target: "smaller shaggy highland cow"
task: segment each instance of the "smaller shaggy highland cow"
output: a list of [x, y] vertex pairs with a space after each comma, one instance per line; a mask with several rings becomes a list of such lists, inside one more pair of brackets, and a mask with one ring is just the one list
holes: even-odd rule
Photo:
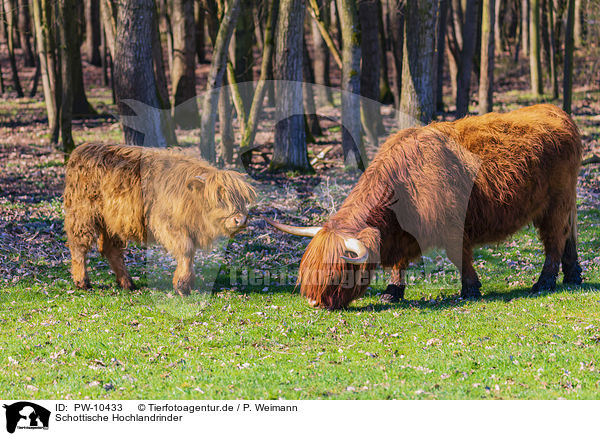
[[363, 294], [377, 265], [392, 269], [392, 279], [383, 299], [395, 302], [404, 295], [403, 273], [411, 261], [433, 246], [443, 248], [462, 275], [461, 297], [480, 297], [481, 284], [473, 265], [473, 250], [476, 246], [502, 241], [529, 223], [537, 227], [546, 257], [539, 279], [533, 286], [533, 291], [554, 289], [561, 264], [566, 284], [582, 283], [581, 270], [577, 259], [576, 188], [583, 147], [577, 127], [566, 113], [552, 105], [545, 104], [520, 109], [504, 114], [492, 113], [400, 131], [387, 140], [335, 215], [321, 227], [300, 228], [268, 221], [280, 230], [297, 235], [313, 237], [302, 258], [299, 270], [300, 289], [312, 305], [333, 309], [343, 308]]
[[142, 243], [159, 242], [176, 258], [177, 266], [173, 279], [174, 289], [182, 295], [188, 293], [194, 284], [193, 258], [197, 248], [208, 248], [217, 236], [232, 236], [246, 225], [249, 204], [255, 200], [255, 192], [239, 173], [216, 169], [205, 162], [178, 152], [161, 149], [127, 146], [85, 144], [76, 148], [70, 157], [66, 172], [66, 185], [64, 195], [65, 225], [72, 262], [72, 278], [77, 287], [86, 288], [90, 286], [86, 268], [86, 255], [96, 240], [100, 252], [106, 257], [116, 276], [117, 283], [123, 288], [132, 289], [134, 285], [124, 263], [123, 250], [128, 240]]

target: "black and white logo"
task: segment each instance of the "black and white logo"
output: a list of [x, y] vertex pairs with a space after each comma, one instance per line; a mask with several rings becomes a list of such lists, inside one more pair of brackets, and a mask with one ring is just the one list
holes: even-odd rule
[[34, 429], [48, 429], [51, 412], [43, 407], [31, 402], [22, 401], [7, 405], [2, 406], [6, 409], [6, 428], [9, 433], [14, 433], [16, 429], [26, 429], [30, 430]]

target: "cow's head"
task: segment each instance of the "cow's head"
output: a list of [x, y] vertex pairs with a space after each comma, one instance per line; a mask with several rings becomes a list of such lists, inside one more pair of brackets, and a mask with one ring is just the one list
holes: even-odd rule
[[323, 227], [300, 227], [290, 226], [266, 219], [267, 222], [280, 230], [294, 235], [312, 237], [300, 263], [298, 282], [301, 287], [301, 292], [309, 301], [312, 306], [326, 308], [332, 310], [344, 308], [353, 300], [363, 295], [371, 280], [371, 271], [375, 263], [373, 259], [377, 256], [379, 244], [379, 231], [370, 227], [365, 228], [356, 235], [350, 235], [342, 231], [336, 230], [330, 222]]
[[228, 236], [234, 235], [246, 226], [248, 219], [248, 206], [256, 200], [256, 193], [252, 186], [245, 181], [242, 174], [233, 171], [215, 170], [196, 177], [188, 183], [188, 187], [198, 195], [196, 204], [203, 209], [208, 222], [215, 228], [216, 233]]

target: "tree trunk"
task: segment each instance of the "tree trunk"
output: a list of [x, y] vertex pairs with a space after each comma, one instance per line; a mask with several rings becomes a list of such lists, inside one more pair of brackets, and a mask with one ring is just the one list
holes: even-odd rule
[[[245, 83], [253, 81], [253, 68], [254, 60], [253, 56], [254, 34], [254, 22], [252, 12], [252, 0], [242, 0], [241, 11], [231, 43], [230, 54], [234, 68], [236, 83]], [[252, 87], [246, 85], [241, 88], [240, 93], [243, 104], [244, 113], [247, 113], [250, 109], [253, 94]]]
[[[378, 39], [380, 58], [381, 59], [380, 66], [379, 97], [379, 101], [383, 104], [391, 104], [394, 102], [394, 98], [389, 81], [389, 69], [387, 57], [387, 50], [388, 44], [387, 44], [383, 13], [383, 6], [381, 1], [377, 0], [378, 18]], [[383, 124], [380, 124], [379, 128], [383, 128]]]
[[530, 63], [531, 85], [531, 91], [536, 97], [540, 97], [543, 93], [543, 86], [541, 66], [540, 34], [539, 20], [540, 14], [539, 0], [531, 0], [530, 21]]
[[307, 136], [311, 137], [311, 138], [314, 143], [314, 137], [318, 136], [322, 136], [322, 131], [320, 127], [319, 120], [315, 103], [314, 90], [314, 86], [315, 78], [306, 42], [304, 39], [303, 44], [303, 105], [308, 129]]
[[3, 12], [5, 20], [4, 33], [5, 39], [7, 43], [9, 62], [11, 70], [13, 85], [18, 97], [23, 97], [24, 95], [19, 79], [15, 53], [15, 37], [14, 39], [15, 31], [15, 0], [2, 0], [3, 6]]
[[[317, 87], [317, 96], [319, 105], [333, 104], [329, 74], [329, 51], [325, 42], [319, 30], [317, 21], [314, 18], [311, 22], [311, 32], [314, 51], [314, 62], [313, 62], [315, 77], [315, 83], [320, 86]], [[323, 20], [325, 25], [329, 27], [329, 3], [321, 1], [317, 2], [320, 9], [320, 16]]]
[[547, 0], [547, 12], [550, 34], [549, 36], [550, 40], [550, 78], [552, 86], [552, 99], [558, 99], [559, 95], [558, 80], [557, 63], [558, 65], [557, 56], [557, 45], [555, 32], [554, 27], [554, 6], [552, 0]]
[[390, 18], [390, 36], [394, 63], [393, 67], [394, 77], [392, 88], [396, 108], [400, 108], [400, 102], [402, 87], [402, 68], [404, 44], [404, 31], [405, 21], [404, 16], [405, 8], [405, 4], [403, 0], [388, 0], [388, 7]]
[[54, 22], [53, 9], [51, 4], [51, 0], [33, 0], [34, 24], [36, 35], [37, 48], [41, 71], [42, 78], [42, 82], [50, 132], [51, 142], [55, 144], [58, 140], [59, 130], [59, 113], [57, 95], [57, 79], [56, 70], [55, 43], [56, 40], [53, 31], [55, 27], [48, 24]]
[[196, 58], [196, 41], [194, 11], [194, 0], [173, 0], [172, 5], [171, 21], [173, 32], [173, 60], [171, 74], [173, 93], [173, 110], [175, 123], [186, 130], [196, 128], [201, 124], [196, 99], [196, 78], [195, 74]]
[[72, 97], [72, 115], [76, 117], [81, 117], [97, 115], [97, 113], [88, 101], [85, 91], [81, 53], [81, 46], [84, 41], [84, 15], [85, 13], [84, 6], [80, 1], [74, 0], [68, 0], [68, 4], [71, 9], [67, 14], [67, 18], [71, 23], [73, 31], [72, 38], [69, 42], [72, 49], [70, 50], [71, 60], [71, 64], [70, 69], [71, 73], [71, 77], [69, 81], [62, 83], [68, 83], [71, 89]]
[[444, 61], [446, 53], [445, 45], [447, 25], [448, 9], [449, 0], [440, 0], [439, 5], [440, 9], [439, 16], [439, 23], [437, 31], [437, 58], [436, 89], [435, 102], [436, 100], [436, 109], [439, 113], [444, 111], [443, 93], [444, 73]]
[[201, 2], [197, 1], [199, 2], [194, 2], [195, 26], [195, 30], [196, 52], [198, 63], [206, 63], [205, 44], [205, 10], [201, 6]]
[[81, 117], [97, 115], [97, 113], [88, 100], [85, 91], [83, 75], [82, 61], [80, 52], [79, 45], [76, 43], [71, 54], [71, 72], [72, 76], [69, 82], [72, 90], [72, 114], [76, 117]]
[[523, 56], [528, 56], [530, 47], [530, 38], [529, 33], [530, 15], [529, 0], [521, 0], [521, 37], [522, 39], [521, 44], [522, 52]]
[[[3, 72], [1, 62], [0, 63], [0, 90], [1, 94], [4, 94], [5, 92], [5, 88], [3, 76]], [[2, 15], [0, 12], [0, 25], [2, 22]], [[2, 32], [3, 34], [3, 29]]]
[[434, 76], [435, 28], [438, 0], [424, 0], [419, 2], [408, 2], [406, 7], [405, 26], [405, 35], [403, 65], [402, 91], [399, 115], [399, 128], [411, 127], [418, 123], [428, 124], [432, 119], [434, 111], [434, 91], [433, 80]]
[[303, 56], [303, 29], [305, 10], [304, 0], [281, 0], [275, 40], [276, 44], [275, 59], [275, 80], [280, 81], [276, 86], [277, 107], [274, 146], [273, 158], [270, 164], [270, 172], [286, 171], [313, 172], [307, 156], [306, 137], [303, 112], [302, 72]]
[[[233, 109], [231, 102], [231, 88], [226, 86], [221, 91], [219, 97], [218, 109], [219, 115], [219, 123], [221, 139], [221, 143], [220, 156], [225, 162], [229, 164], [233, 163], [233, 159], [235, 142], [234, 132], [232, 123]], [[224, 85], [227, 85], [227, 78], [224, 78]]]
[[[337, 47], [332, 37], [330, 29], [334, 26], [331, 25], [332, 20], [326, 21], [326, 19], [321, 13], [328, 13], [328, 9], [319, 7], [318, 0], [309, 0], [309, 12], [313, 18], [322, 37], [330, 50], [335, 62], [341, 70], [342, 63], [341, 56]], [[335, 7], [329, 11], [331, 17], [336, 16], [337, 8]], [[340, 31], [338, 27], [338, 45], [340, 45], [342, 41], [339, 41], [340, 35]], [[336, 26], [337, 28], [340, 20], [335, 20]]]
[[495, 0], [494, 9], [494, 27], [495, 49], [495, 53], [499, 55], [503, 52], [503, 35], [501, 29], [500, 16], [501, 12], [502, 0]]
[[31, 16], [29, 6], [29, 0], [19, 0], [18, 21], [20, 44], [23, 51], [24, 61], [24, 67], [34, 67], [36, 64], [30, 41], [31, 31]]
[[[274, 44], [274, 34], [278, 11], [279, 0], [269, 0], [267, 21], [264, 34], [263, 50], [261, 62], [261, 70], [259, 80], [257, 84], [253, 98], [252, 105], [247, 118], [247, 122], [243, 132], [240, 150], [240, 155], [241, 163], [247, 168], [252, 159], [252, 153], [253, 145], [263, 101], [267, 90], [267, 79], [272, 71], [272, 63]], [[271, 81], [270, 90], [274, 87]]]
[[574, 11], [574, 47], [577, 48], [582, 47], [583, 43], [583, 33], [582, 29], [583, 27], [582, 10], [584, 1], [580, 0], [575, 0]]
[[572, 110], [573, 59], [574, 49], [574, 32], [575, 10], [575, 0], [568, 0], [567, 17], [567, 23], [565, 31], [564, 77], [563, 84], [563, 90], [564, 94], [563, 99], [563, 110], [570, 114]]
[[378, 146], [378, 132], [382, 130], [382, 123], [380, 109], [380, 91], [379, 86], [380, 78], [381, 56], [379, 38], [379, 15], [378, 0], [358, 0], [358, 14], [360, 26], [361, 49], [362, 59], [360, 73], [360, 94], [363, 98], [360, 99], [361, 105], [361, 119], [370, 145], [374, 147]]
[[[152, 32], [152, 50], [154, 73], [157, 89], [157, 93], [159, 100], [160, 108], [168, 110], [163, 113], [166, 120], [172, 125], [173, 121], [170, 117], [170, 111], [171, 105], [165, 69], [165, 64], [163, 56], [163, 48], [160, 36], [159, 23], [159, 18], [157, 14], [155, 14]], [[173, 143], [177, 140], [172, 138], [168, 143]]]
[[85, 0], [85, 21], [86, 29], [85, 34], [86, 38], [85, 43], [85, 51], [88, 62], [95, 66], [101, 66], [100, 41], [101, 41], [100, 20], [100, 0]]
[[[39, 60], [36, 60], [36, 67], [29, 94], [29, 98], [33, 98], [36, 96], [38, 87], [39, 85], [39, 80], [41, 76], [41, 69], [40, 65]], [[0, 70], [0, 74], [1, 76], [1, 72]], [[1, 78], [0, 81], [1, 83]]]
[[466, 0], [462, 38], [463, 44], [460, 56], [460, 62], [458, 66], [456, 104], [456, 118], [464, 117], [469, 111], [471, 75], [473, 68], [473, 62], [477, 40], [477, 19], [478, 13], [477, 0]]
[[480, 78], [479, 85], [479, 114], [484, 114], [493, 110], [494, 61], [495, 41], [495, 2], [500, 0], [483, 0], [481, 39], [482, 39], [481, 46]]
[[60, 127], [61, 141], [64, 153], [67, 157], [75, 147], [72, 135], [72, 119], [73, 97], [73, 90], [71, 81], [73, 77], [73, 66], [76, 61], [76, 53], [80, 51], [77, 24], [77, 7], [76, 0], [58, 0], [56, 23], [60, 63], [61, 92], [60, 101]]
[[[359, 169], [363, 171], [367, 166], [367, 157], [362, 143], [361, 132], [360, 100], [361, 90], [361, 76], [360, 72], [361, 56], [361, 37], [357, 12], [356, 0], [337, 0], [337, 8], [339, 15], [343, 42], [342, 49], [342, 144], [346, 169]], [[375, 83], [375, 92], [378, 92], [378, 79]], [[373, 69], [379, 72], [379, 67]]]
[[222, 84], [227, 62], [227, 55], [228, 49], [240, 12], [240, 6], [241, 0], [229, 0], [227, 9], [223, 15], [216, 38], [213, 50], [213, 54], [209, 74], [207, 80], [207, 86], [202, 104], [200, 150], [203, 157], [210, 162], [214, 163], [216, 160], [216, 152], [214, 140], [215, 127], [215, 123], [219, 93]]
[[134, 2], [120, 2], [117, 13], [118, 21], [115, 45], [114, 72], [115, 89], [119, 110], [122, 115], [132, 115], [132, 110], [128, 107], [133, 105], [140, 110], [145, 109], [143, 113], [136, 113], [136, 128], [143, 131], [135, 130], [124, 123], [123, 127], [125, 143], [129, 144], [165, 147], [168, 143], [165, 127], [161, 121], [160, 107], [154, 73], [152, 47], [155, 6], [154, 0], [138, 0]]
[[105, 36], [104, 40], [111, 58], [115, 59], [115, 41], [117, 29], [116, 23], [117, 17], [117, 8], [114, 2], [117, 0], [100, 0], [101, 2], [100, 6], [101, 10], [100, 15], [102, 20]]

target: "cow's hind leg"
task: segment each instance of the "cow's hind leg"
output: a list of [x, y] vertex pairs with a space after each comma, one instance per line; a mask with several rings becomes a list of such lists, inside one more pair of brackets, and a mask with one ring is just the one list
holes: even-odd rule
[[580, 264], [579, 266], [577, 251], [577, 218], [576, 211], [572, 211], [571, 218], [569, 224], [570, 231], [566, 241], [561, 261], [564, 278], [562, 283], [574, 285], [580, 285], [582, 282], [582, 275], [581, 277], [582, 270]]
[[532, 288], [532, 292], [549, 291], [555, 288], [560, 266], [561, 259], [565, 250], [567, 238], [570, 231], [570, 227], [568, 221], [568, 214], [565, 213], [565, 208], [558, 208], [554, 207], [546, 212], [546, 214], [540, 219], [533, 222], [538, 227], [540, 238], [544, 246], [546, 258], [539, 278]]
[[71, 256], [71, 275], [74, 283], [77, 288], [84, 289], [90, 288], [90, 282], [88, 276], [86, 264], [86, 256], [94, 241], [97, 234], [97, 230], [93, 221], [88, 219], [86, 213], [76, 213], [68, 209], [65, 214], [65, 230], [67, 234], [69, 248]]
[[135, 288], [132, 280], [126, 268], [123, 255], [125, 244], [118, 238], [109, 236], [104, 230], [98, 238], [98, 248], [102, 255], [106, 257], [116, 277], [116, 280], [119, 286], [124, 289], [131, 290]]
[[391, 275], [389, 283], [384, 293], [380, 297], [380, 302], [391, 303], [396, 303], [403, 299], [406, 285], [405, 280], [405, 270], [407, 266], [408, 266], [406, 262], [401, 262], [393, 267], [391, 271]]
[[449, 258], [459, 269], [461, 272], [461, 298], [481, 298], [481, 294], [480, 289], [482, 285], [472, 264], [473, 260], [473, 249], [469, 246], [464, 246], [461, 251], [447, 248], [446, 251]]
[[71, 255], [71, 273], [73, 281], [76, 287], [82, 289], [86, 289], [90, 288], [90, 283], [87, 272], [86, 263], [86, 257], [89, 247], [83, 244], [77, 244], [70, 242], [69, 247]]

